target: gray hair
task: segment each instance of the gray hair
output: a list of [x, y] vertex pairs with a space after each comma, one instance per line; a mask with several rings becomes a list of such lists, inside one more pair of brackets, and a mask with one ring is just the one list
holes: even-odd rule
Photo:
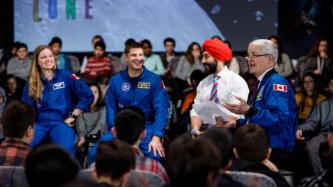
[[266, 39], [258, 39], [253, 41], [249, 44], [252, 45], [250, 44], [257, 46], [259, 46], [261, 49], [264, 55], [265, 54], [271, 54], [273, 57], [274, 62], [276, 65], [278, 58], [278, 49], [276, 45], [270, 40]]

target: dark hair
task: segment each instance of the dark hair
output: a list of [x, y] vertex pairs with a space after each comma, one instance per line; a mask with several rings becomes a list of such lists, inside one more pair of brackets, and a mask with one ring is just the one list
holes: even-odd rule
[[225, 129], [217, 128], [210, 128], [210, 129], [203, 134], [204, 135], [199, 136], [199, 138], [203, 138], [211, 141], [218, 149], [220, 153], [221, 157], [220, 167], [223, 168], [225, 168], [230, 160], [232, 159], [233, 153], [233, 137], [229, 130]]
[[106, 45], [103, 40], [101, 40], [99, 41], [94, 44], [94, 48], [101, 47], [105, 52], [106, 48]]
[[52, 45], [57, 43], [61, 46], [59, 47], [62, 47], [62, 42], [61, 38], [60, 38], [56, 36], [57, 37], [53, 37], [48, 45], [51, 47]]
[[176, 42], [173, 38], [169, 37], [168, 37], [164, 39], [163, 43], [165, 46], [167, 42], [171, 42], [175, 48], [176, 44]]
[[193, 71], [192, 72], [190, 76], [190, 80], [196, 83], [196, 85], [198, 85], [202, 79], [203, 80], [206, 76], [206, 74], [202, 71], [198, 69]]
[[29, 126], [33, 126], [36, 118], [36, 113], [34, 109], [29, 105], [20, 101], [13, 101], [7, 106], [3, 112], [1, 120], [4, 133], [5, 137], [16, 138], [22, 138], [27, 130]]
[[16, 48], [16, 52], [21, 48], [26, 48], [24, 49], [28, 50], [28, 48], [26, 44], [24, 43], [17, 43]]
[[320, 42], [325, 41], [328, 43], [328, 40], [326, 38], [322, 37], [322, 38], [317, 39], [314, 44], [312, 48], [310, 50], [307, 56], [312, 57], [316, 57], [320, 55], [319, 52], [319, 48]]
[[227, 45], [228, 45], [229, 48], [232, 49], [232, 46], [230, 41], [228, 40], [224, 40], [223, 42]]
[[132, 42], [134, 43], [131, 43], [125, 46], [125, 51], [124, 49], [125, 54], [128, 54], [132, 48], [141, 48], [142, 50], [142, 45], [141, 44], [137, 42]]
[[130, 38], [126, 40], [124, 44], [126, 47], [128, 45], [136, 42], [133, 38]]
[[268, 151], [270, 147], [269, 138], [266, 133], [265, 130], [258, 125], [252, 123], [252, 124], [243, 125], [236, 131], [235, 136], [235, 147], [237, 151], [239, 158], [245, 160], [260, 162], [265, 159], [268, 153]]
[[104, 38], [100, 35], [95, 35], [94, 37], [93, 35], [92, 42], [95, 38], [96, 40], [97, 38], [101, 40], [99, 41], [104, 41]]
[[279, 37], [275, 35], [272, 35], [268, 37], [269, 40], [274, 39], [277, 41], [278, 55], [278, 61], [277, 59], [278, 64], [282, 64], [282, 58], [281, 54], [285, 52], [282, 45], [281, 41]]
[[116, 114], [115, 121], [115, 127], [117, 134], [118, 139], [126, 142], [132, 145], [137, 142], [138, 139], [140, 135], [141, 132], [145, 130], [145, 116], [141, 109], [137, 107], [131, 106], [130, 106], [123, 109], [119, 112]]
[[96, 82], [97, 84], [108, 85], [109, 83], [109, 77], [107, 76], [100, 76], [96, 78]]
[[188, 47], [186, 51], [185, 56], [188, 62], [192, 65], [196, 62], [195, 61], [193, 54], [192, 56], [192, 52], [193, 48], [196, 44], [199, 48], [201, 54], [201, 48], [200, 44], [196, 42], [192, 42]]
[[79, 170], [79, 167], [75, 160], [62, 148], [56, 145], [50, 144], [46, 144], [35, 148], [31, 150], [26, 159], [25, 166], [25, 173], [29, 186], [36, 187], [44, 187], [46, 186], [51, 187], [55, 187], [63, 185], [68, 182], [75, 180], [77, 174]]
[[148, 48], [152, 48], [152, 45], [150, 41], [151, 40], [145, 39], [141, 41], [141, 45], [144, 46], [142, 45], [146, 44], [150, 47]]
[[222, 41], [224, 40], [220, 37], [221, 36], [215, 35], [210, 38], [212, 39], [220, 39], [218, 40]]
[[131, 149], [131, 146], [124, 142], [120, 141], [104, 141], [100, 142], [97, 149], [96, 162], [96, 172], [98, 176], [107, 176], [113, 179], [118, 179], [122, 177], [126, 172], [128, 172], [135, 167], [135, 156]]
[[220, 156], [216, 146], [208, 140], [200, 138], [193, 140], [191, 136], [186, 134], [179, 137], [170, 145], [168, 153], [168, 157], [166, 159], [166, 168], [170, 178], [170, 182], [171, 186], [185, 186], [198, 187], [207, 186], [207, 178], [209, 174], [214, 174], [212, 175], [215, 179], [218, 175], [220, 166]]
[[318, 75], [317, 75], [312, 72], [308, 72], [304, 74], [302, 78], [301, 95], [301, 101], [298, 108], [299, 112], [300, 112], [304, 111], [305, 107], [305, 101], [307, 96], [308, 96], [304, 87], [304, 83], [305, 77], [311, 77], [314, 81], [314, 87], [313, 91], [312, 96], [310, 96], [312, 100], [312, 103], [311, 108], [315, 106], [317, 103], [318, 95], [319, 97], [320, 86], [318, 78]]
[[96, 106], [97, 104], [97, 109], [99, 109], [104, 106], [105, 106], [105, 104], [101, 89], [100, 88], [96, 83], [89, 83], [88, 85], [89, 87], [94, 86], [97, 88], [99, 96], [97, 100]]

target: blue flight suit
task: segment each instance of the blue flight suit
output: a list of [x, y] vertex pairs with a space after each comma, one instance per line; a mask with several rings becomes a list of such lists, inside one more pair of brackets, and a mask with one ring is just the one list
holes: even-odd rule
[[[271, 147], [277, 149], [281, 149], [289, 152], [293, 150], [295, 143], [296, 139], [295, 138], [297, 122], [297, 113], [295, 97], [292, 88], [286, 79], [281, 76], [273, 69], [268, 71], [260, 83], [257, 93], [250, 105], [255, 108], [255, 112], [248, 117], [248, 121], [252, 123], [258, 124], [265, 129], [266, 132], [270, 139]], [[244, 121], [240, 122], [244, 124]]]
[[[144, 67], [142, 74], [136, 78], [129, 77], [127, 69], [113, 76], [109, 83], [108, 89], [106, 93], [106, 120], [110, 129], [114, 126], [115, 116], [118, 111], [127, 106], [135, 106], [140, 108], [144, 112], [146, 120], [145, 128], [147, 132], [139, 147], [145, 156], [158, 160], [160, 159], [159, 155], [155, 156], [154, 155], [153, 151], [148, 152], [148, 146], [151, 140], [154, 135], [162, 138], [164, 135], [164, 131], [168, 122], [169, 99], [163, 83], [160, 77], [148, 70]], [[101, 137], [100, 141], [110, 140], [114, 139], [110, 131]], [[94, 160], [96, 152], [96, 147], [89, 155], [89, 159], [91, 162]]]
[[[49, 81], [45, 79], [42, 79], [42, 91], [41, 100], [37, 102], [28, 96], [29, 89], [29, 84], [27, 83], [23, 92], [22, 101], [34, 107], [37, 112], [37, 119], [35, 123], [35, 135], [32, 144], [33, 147], [42, 141], [47, 138], [53, 143], [59, 144], [67, 150], [73, 155], [75, 154], [75, 150], [74, 145], [76, 137], [75, 130], [64, 123], [64, 121], [74, 109], [80, 109], [87, 112], [91, 103], [93, 102], [94, 98], [93, 94], [88, 86], [81, 80], [73, 74], [66, 70], [62, 70], [56, 69], [54, 73], [54, 77]], [[77, 103], [73, 102], [77, 99]]]

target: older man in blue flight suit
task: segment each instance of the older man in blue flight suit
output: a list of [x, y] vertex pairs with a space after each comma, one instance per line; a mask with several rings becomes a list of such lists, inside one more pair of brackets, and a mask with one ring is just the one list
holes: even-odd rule
[[[255, 75], [260, 82], [257, 90], [251, 98], [249, 104], [240, 98], [240, 104], [234, 104], [226, 103], [224, 107], [235, 113], [244, 114], [248, 119], [239, 121], [241, 125], [247, 122], [255, 123], [264, 128], [269, 136], [271, 145], [273, 149], [271, 159], [276, 165], [289, 170], [290, 164], [290, 156], [295, 144], [295, 136], [297, 120], [297, 114], [295, 98], [292, 88], [286, 79], [279, 75], [274, 69], [278, 56], [278, 51], [276, 45], [269, 40], [261, 39], [253, 41], [249, 44], [247, 61], [248, 59], [249, 72]], [[236, 121], [231, 121], [227, 123], [236, 124]]]
[[[106, 97], [107, 123], [111, 130], [114, 126], [115, 114], [123, 108], [127, 106], [137, 106], [144, 112], [146, 120], [146, 135], [139, 146], [144, 155], [157, 160], [164, 156], [164, 150], [160, 140], [164, 135], [164, 129], [167, 127], [168, 117], [169, 99], [163, 83], [159, 76], [149, 71], [143, 66], [144, 60], [144, 56], [142, 46], [137, 43], [133, 43], [125, 48], [125, 57], [128, 65], [127, 69], [117, 74], [110, 80], [108, 89], [106, 93]], [[115, 137], [108, 131], [101, 139], [101, 141], [109, 140]], [[90, 162], [95, 156], [95, 151], [93, 150], [89, 155]]]

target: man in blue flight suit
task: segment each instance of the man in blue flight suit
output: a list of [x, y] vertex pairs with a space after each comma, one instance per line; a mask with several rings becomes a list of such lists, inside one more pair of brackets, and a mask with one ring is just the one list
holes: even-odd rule
[[[269, 135], [272, 151], [271, 159], [276, 165], [289, 170], [291, 152], [294, 148], [297, 119], [297, 114], [295, 98], [292, 88], [286, 79], [279, 75], [274, 69], [278, 56], [278, 51], [276, 45], [269, 40], [261, 39], [253, 41], [249, 44], [247, 61], [248, 59], [249, 71], [250, 73], [255, 75], [260, 82], [257, 90], [251, 98], [248, 105], [243, 99], [239, 98], [241, 104], [236, 104], [226, 103], [224, 106], [232, 112], [245, 115], [247, 119], [239, 121], [240, 125], [250, 122], [258, 124], [265, 129], [267, 134]], [[236, 120], [227, 122], [236, 125]]]
[[[144, 60], [144, 56], [142, 46], [138, 43], [129, 44], [125, 49], [125, 56], [127, 63], [127, 69], [117, 74], [110, 80], [108, 89], [106, 93], [106, 101], [107, 123], [110, 129], [114, 127], [115, 114], [123, 108], [127, 106], [137, 106], [145, 113], [146, 123], [145, 125], [146, 129], [146, 135], [139, 146], [144, 155], [157, 160], [165, 156], [163, 147], [161, 143], [161, 139], [164, 135], [164, 129], [167, 127], [168, 117], [169, 99], [163, 83], [159, 76], [149, 71], [143, 66]], [[100, 141], [110, 140], [114, 138], [110, 131], [103, 135]], [[95, 153], [94, 151], [89, 154], [89, 160], [93, 159]]]

